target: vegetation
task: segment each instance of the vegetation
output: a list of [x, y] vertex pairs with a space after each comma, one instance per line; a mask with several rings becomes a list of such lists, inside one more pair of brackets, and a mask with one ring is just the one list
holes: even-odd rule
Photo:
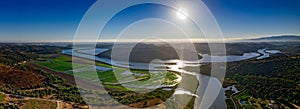
[[84, 65], [76, 64], [72, 64], [72, 61], [70, 57], [64, 55], [60, 55], [56, 57], [46, 58], [44, 58], [44, 61], [40, 62], [41, 61], [36, 61], [37, 64], [41, 66], [45, 67], [58, 71], [66, 71], [71, 70], [73, 69], [73, 65], [77, 65], [76, 68], [80, 68], [79, 67]]
[[226, 99], [225, 101], [227, 105], [227, 109], [234, 109], [234, 105], [231, 99]]
[[21, 70], [18, 70], [18, 69], [3, 65], [0, 64], [0, 87], [7, 88], [11, 87], [16, 88], [23, 89], [27, 89], [39, 87], [44, 84], [44, 80], [46, 79], [44, 76], [37, 74], [32, 70], [25, 71]]
[[[31, 97], [37, 97], [41, 98], [48, 97], [55, 99], [59, 99], [67, 101], [71, 101], [79, 103], [83, 103], [82, 99], [79, 95], [79, 93], [76, 87], [66, 84], [64, 79], [61, 79], [61, 78], [45, 72], [38, 70], [34, 70], [34, 73], [30, 75], [23, 76], [23, 78], [19, 77], [19, 81], [8, 82], [10, 81], [4, 82], [0, 85], [0, 91], [6, 92], [9, 93], [14, 94]], [[19, 72], [14, 71], [13, 75], [21, 75], [29, 73], [27, 72], [29, 71]], [[11, 77], [9, 73], [7, 76], [0, 76], [15, 80], [16, 78]], [[38, 77], [44, 77], [42, 78], [36, 78]], [[5, 78], [3, 79], [0, 80], [5, 80]], [[2, 75], [3, 73], [0, 72]], [[14, 76], [17, 77], [19, 76]], [[28, 79], [23, 79], [26, 78]]]
[[[74, 75], [72, 71], [72, 64], [71, 57], [59, 54], [59, 49], [55, 49], [58, 50], [52, 54], [44, 54], [33, 49], [39, 49], [40, 52], [44, 50], [42, 46], [36, 47], [26, 47], [27, 49], [22, 49], [14, 48], [14, 51], [7, 46], [6, 50], [14, 53], [22, 52], [22, 54], [29, 54], [28, 58], [24, 59], [18, 59], [19, 55], [9, 55], [15, 61], [9, 62], [4, 62], [0, 70], [0, 74], [7, 76], [1, 76], [0, 82], [4, 83], [0, 85], [0, 91], [21, 96], [28, 97], [51, 99], [56, 99], [84, 104], [83, 99], [79, 95], [78, 89], [74, 86], [67, 84], [65, 79], [61, 78], [49, 73], [41, 70], [39, 68], [32, 66], [32, 62], [40, 66], [44, 67], [58, 71], [64, 72], [68, 74], [77, 76], [88, 80], [95, 79], [99, 78], [105, 87], [111, 95], [121, 103], [135, 107], [144, 107], [153, 106], [162, 102], [173, 94], [174, 90], [170, 91], [159, 89], [147, 94], [141, 94], [133, 92], [131, 90], [120, 85], [120, 82], [126, 82], [137, 85], [139, 85], [134, 82], [141, 83], [146, 83], [150, 85], [154, 84], [155, 82], [163, 80], [163, 84], [168, 85], [172, 85], [177, 83], [176, 81], [177, 77], [175, 73], [166, 71], [160, 72], [153, 74], [148, 71], [144, 70], [137, 70], [121, 68], [114, 68], [114, 70], [107, 71], [103, 72], [99, 71], [96, 73], [97, 77], [91, 76], [92, 71], [77, 72]], [[31, 104], [35, 107], [39, 107], [35, 104], [40, 101], [17, 101], [22, 103], [26, 108], [33, 108], [31, 107], [27, 107], [26, 103]], [[104, 100], [95, 102], [95, 105], [108, 104], [114, 105], [115, 103], [112, 101], [109, 102]], [[97, 65], [105, 67], [111, 68], [113, 66], [102, 63], [96, 63]], [[98, 93], [102, 94], [103, 91], [91, 91], [85, 90], [89, 93]], [[6, 108], [15, 108], [14, 105], [6, 105]], [[79, 64], [75, 64], [79, 67], [86, 67], [85, 65]], [[128, 77], [133, 77], [132, 81], [128, 81]], [[148, 82], [149, 78], [153, 78], [152, 82]], [[126, 74], [122, 74], [127, 71], [132, 73]], [[12, 82], [6, 81], [5, 77]], [[167, 79], [163, 79], [160, 77], [167, 77]], [[145, 105], [138, 105], [141, 103], [145, 103]], [[47, 50], [48, 46], [45, 46], [45, 50]], [[12, 81], [14, 80], [21, 80], [19, 81]], [[124, 95], [122, 96], [115, 96], [117, 95]], [[25, 61], [25, 63], [19, 63]], [[32, 52], [25, 51], [28, 50]]]
[[[76, 74], [72, 72], [72, 66], [71, 57], [59, 54], [64, 47], [56, 47], [44, 45], [34, 45], [2, 44], [0, 51], [0, 91], [12, 94], [36, 98], [50, 99], [67, 101], [85, 104], [83, 100], [79, 95], [78, 89], [74, 86], [68, 83], [69, 80], [54, 75], [47, 71], [32, 67], [32, 63], [37, 64], [44, 68], [48, 68], [59, 73], [63, 72], [70, 75], [74, 75], [87, 80], [93, 80], [99, 78], [106, 89], [113, 98], [119, 102], [126, 105], [139, 108], [153, 106], [161, 103], [172, 95], [176, 86], [173, 86], [171, 90], [156, 89], [155, 91], [148, 93], [136, 93], [127, 88], [119, 84], [123, 82], [132, 85], [138, 85], [146, 83], [150, 86], [158, 82], [163, 82], [164, 85], [175, 85], [177, 77], [174, 72], [162, 71], [155, 73], [155, 74], [145, 70], [136, 70], [120, 68], [116, 68], [108, 71], [99, 71], [92, 75], [93, 72], [88, 70], [81, 72], [76, 72]], [[271, 58], [260, 60], [253, 59], [237, 62], [232, 62], [227, 64], [227, 71], [224, 86], [235, 85], [241, 92], [232, 96], [239, 108], [267, 108], [271, 104], [280, 108], [296, 108], [291, 104], [300, 105], [299, 97], [300, 93], [300, 67], [299, 44], [292, 44], [292, 47], [284, 46], [281, 44], [273, 45], [269, 43], [255, 44], [243, 43], [245, 44], [233, 43], [226, 45], [230, 54], [241, 54], [245, 52], [252, 52], [259, 48], [270, 47], [268, 48], [276, 47], [283, 51], [292, 51], [291, 54], [284, 54], [271, 56]], [[40, 104], [53, 105], [48, 107], [55, 108], [54, 102], [50, 102], [37, 100], [18, 100], [13, 102], [16, 104], [21, 104], [25, 108], [44, 108]], [[112, 106], [118, 104], [112, 100], [107, 100], [103, 99], [98, 101], [89, 101], [89, 103], [102, 106], [108, 104]], [[1, 102], [5, 100], [5, 96], [0, 94], [0, 105], [0, 109], [5, 108], [18, 108], [18, 106], [10, 105]], [[200, 66], [201, 73], [213, 76], [210, 72], [210, 63]], [[87, 93], [98, 94], [101, 98], [105, 91], [101, 90], [83, 90]], [[228, 108], [233, 108], [233, 102], [229, 99], [226, 100]], [[112, 68], [112, 66], [104, 63], [97, 62], [96, 65]], [[186, 67], [185, 70], [198, 72], [196, 67]], [[193, 108], [193, 101], [192, 100], [186, 108]], [[227, 91], [225, 96], [229, 97], [233, 92]], [[79, 64], [74, 64], [80, 68], [87, 66]], [[110, 56], [109, 52], [101, 55]], [[132, 73], [126, 74], [122, 74], [127, 71]], [[169, 56], [170, 53], [161, 55]], [[130, 82], [128, 77], [133, 77]], [[142, 56], [134, 60], [142, 59]], [[145, 51], [143, 55], [148, 55]], [[168, 78], [163, 79], [164, 75]], [[150, 60], [141, 60], [147, 62]], [[206, 49], [205, 51], [200, 53], [206, 53]], [[174, 55], [173, 57], [178, 57]]]
[[281, 56], [262, 60], [250, 60], [239, 62], [229, 63], [228, 66], [227, 77], [233, 79], [232, 81], [237, 81], [239, 85], [243, 87], [243, 91], [234, 97], [238, 105], [241, 100], [246, 101], [249, 105], [245, 106], [241, 106], [250, 108], [254, 106], [255, 108], [260, 107], [268, 107], [268, 105], [254, 105], [257, 104], [266, 104], [271, 100], [273, 100], [277, 103], [273, 103], [274, 105], [290, 107], [291, 108], [296, 108], [290, 104], [300, 105], [300, 100], [298, 99], [300, 94], [300, 80], [299, 76], [300, 72], [300, 56], [293, 56], [285, 57]]
[[30, 60], [39, 58], [39, 54], [59, 54], [61, 49], [66, 48], [67, 47], [58, 47], [43, 45], [35, 45], [17, 44], [0, 44], [1, 49], [0, 50], [0, 63], [7, 65], [13, 66], [20, 67], [20, 63], [21, 64], [25, 61], [30, 61]]
[[0, 94], [0, 103], [4, 102], [5, 101], [6, 95], [5, 95], [1, 93]]
[[244, 91], [238, 94], [233, 98], [241, 100], [246, 100], [251, 97], [248, 92], [249, 91]]
[[56, 109], [57, 105], [55, 101], [38, 100], [37, 100], [23, 100], [19, 101], [16, 102], [22, 102], [23, 105], [19, 107], [22, 109]]
[[0, 109], [56, 109], [57, 105], [58, 104], [54, 101], [46, 100], [38, 100], [34, 99], [26, 100], [18, 99], [14, 99], [16, 100], [12, 100], [5, 102], [7, 103], [0, 103]]
[[[161, 101], [166, 101], [174, 92], [174, 90], [168, 91], [166, 91], [161, 89], [157, 89], [149, 93], [144, 94], [140, 94], [135, 92], [127, 91], [112, 91], [108, 93], [116, 100], [125, 105], [129, 105], [134, 103], [143, 102], [145, 104], [140, 107], [135, 107], [137, 108], [153, 106], [157, 104], [159, 104], [163, 102]], [[156, 102], [156, 104], [152, 104], [146, 103], [152, 100], [150, 99], [158, 99], [156, 100], [161, 102]]]
[[[31, 67], [30, 62], [31, 60], [38, 59], [41, 54], [45, 53], [49, 55], [48, 53], [55, 53], [60, 52], [60, 47], [42, 46], [25, 45], [21, 47], [17, 45], [5, 45], [1, 47], [0, 58], [0, 91], [2, 92], [29, 97], [44, 98], [53, 99], [57, 99], [79, 103], [84, 103], [82, 99], [79, 95], [78, 89], [74, 86], [67, 84], [65, 80], [61, 78], [47, 72]], [[67, 60], [67, 57], [61, 56], [55, 59], [58, 60]], [[44, 52], [48, 50], [50, 52]], [[61, 64], [66, 64], [65, 62]]]

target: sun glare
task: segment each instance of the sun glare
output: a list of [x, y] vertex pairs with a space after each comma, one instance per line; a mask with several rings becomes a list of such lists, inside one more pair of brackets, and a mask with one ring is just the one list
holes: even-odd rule
[[187, 9], [181, 8], [177, 10], [176, 14], [179, 19], [185, 20], [187, 18], [188, 14], [186, 10]]

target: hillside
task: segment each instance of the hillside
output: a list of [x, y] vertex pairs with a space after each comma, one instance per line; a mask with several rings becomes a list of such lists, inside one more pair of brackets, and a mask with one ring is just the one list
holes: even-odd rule
[[[259, 60], [247, 60], [239, 62], [228, 63], [227, 68], [226, 77], [232, 79], [237, 82], [236, 86], [237, 85], [242, 87], [243, 92], [234, 97], [239, 100], [250, 101], [259, 101], [259, 99], [266, 103], [261, 104], [262, 107], [267, 105], [266, 101], [271, 100], [275, 101], [279, 104], [283, 104], [289, 107], [293, 107], [292, 104], [300, 105], [299, 97], [300, 83], [300, 68], [300, 56], [291, 56], [287, 57], [283, 56], [276, 56], [267, 59]], [[245, 97], [239, 97], [243, 95]], [[248, 107], [252, 107], [249, 104]]]
[[36, 73], [35, 73], [31, 71], [25, 71], [19, 70], [2, 65], [0, 65], [0, 82], [1, 86], [10, 86], [15, 88], [26, 89], [37, 87], [42, 84], [44, 84], [45, 77]]
[[125, 61], [126, 57], [127, 58], [125, 54], [130, 54], [129, 59], [130, 61], [139, 62], [150, 62], [154, 59], [160, 59], [164, 60], [173, 59], [177, 59], [179, 58], [176, 52], [171, 46], [167, 44], [163, 44], [159, 45], [151, 44], [140, 43], [133, 47], [131, 51], [129, 50], [131, 45], [129, 44], [118, 45], [117, 47], [113, 49], [115, 51], [113, 51], [115, 55], [114, 56], [116, 57], [111, 57], [112, 50], [111, 49], [108, 51], [98, 55], [99, 57], [106, 58], [111, 58], [115, 60]]

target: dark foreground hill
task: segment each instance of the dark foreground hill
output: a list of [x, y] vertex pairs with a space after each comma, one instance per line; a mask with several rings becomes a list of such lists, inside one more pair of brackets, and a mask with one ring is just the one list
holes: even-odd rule
[[289, 57], [284, 56], [272, 57], [267, 59], [259, 60], [248, 60], [239, 62], [229, 63], [227, 65], [227, 77], [233, 77], [238, 83], [244, 87], [244, 92], [255, 98], [270, 99], [284, 104], [290, 107], [294, 107], [290, 104], [295, 104], [299, 106], [300, 104], [299, 96], [300, 92], [300, 55], [296, 56], [287, 56]]
[[1, 85], [15, 87], [13, 88], [27, 89], [35, 87], [39, 87], [37, 86], [44, 84], [46, 78], [43, 76], [35, 73], [31, 71], [27, 71], [19, 70], [9, 67], [2, 65], [0, 65], [0, 83]]

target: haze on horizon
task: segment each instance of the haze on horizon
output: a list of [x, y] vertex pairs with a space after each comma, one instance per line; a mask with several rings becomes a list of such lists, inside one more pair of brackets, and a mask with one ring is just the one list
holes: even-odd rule
[[[57, 41], [61, 42], [66, 41], [72, 41], [74, 37], [77, 27], [85, 13], [93, 4], [96, 0], [46, 0], [42, 1], [38, 0], [13, 0], [9, 1], [3, 1], [0, 4], [0, 11], [3, 15], [0, 19], [0, 42], [29, 42], [33, 41], [52, 42]], [[240, 39], [248, 39], [256, 37], [261, 37], [283, 35], [300, 35], [300, 1], [292, 0], [288, 1], [282, 0], [271, 1], [267, 0], [254, 0], [250, 1], [234, 0], [229, 1], [215, 0], [203, 0], [215, 17], [223, 33], [225, 40]], [[149, 27], [155, 27], [154, 31], [157, 33], [147, 31], [143, 32], [139, 35], [131, 36], [128, 40], [132, 39], [133, 40], [137, 39], [142, 35], [157, 35], [158, 38], [173, 39], [180, 39], [182, 35], [176, 28], [172, 28], [161, 24], [161, 22], [152, 22], [142, 22], [132, 27], [128, 34], [132, 34], [136, 29], [141, 29], [138, 31], [149, 30]], [[179, 15], [175, 13], [174, 17], [184, 21], [185, 18], [184, 13]], [[106, 39], [111, 41], [113, 36], [107, 35]], [[196, 36], [191, 39], [203, 39], [203, 38]], [[128, 10], [133, 12], [137, 10]], [[148, 25], [143, 27], [144, 23]], [[168, 31], [172, 31], [169, 35]], [[111, 4], [112, 8], [115, 5]], [[164, 37], [163, 35], [168, 36], [170, 37]]]

